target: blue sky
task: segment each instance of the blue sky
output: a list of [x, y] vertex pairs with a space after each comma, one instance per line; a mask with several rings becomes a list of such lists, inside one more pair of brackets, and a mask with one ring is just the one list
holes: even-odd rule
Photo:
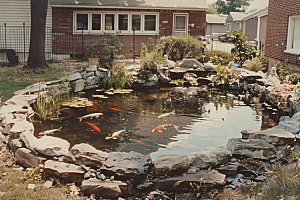
[[[262, 9], [268, 6], [268, 4], [269, 0], [253, 0], [255, 1], [251, 1], [250, 4], [249, 10], [257, 8], [258, 9]], [[208, 4], [210, 4], [216, 1], [217, 0], [206, 0]]]

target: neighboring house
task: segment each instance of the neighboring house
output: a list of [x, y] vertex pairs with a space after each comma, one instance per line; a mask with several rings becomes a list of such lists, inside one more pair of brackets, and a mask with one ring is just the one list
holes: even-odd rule
[[211, 35], [213, 33], [226, 33], [226, 19], [228, 15], [218, 14], [206, 14], [206, 30], [205, 35]]
[[277, 1], [269, 1], [269, 8], [267, 26], [267, 31], [265, 56], [269, 58], [270, 67], [275, 64], [282, 63], [286, 65], [290, 69], [294, 69], [299, 71], [300, 63], [300, 5], [298, 1], [275, 0]]
[[257, 46], [259, 50], [264, 50], [265, 44], [267, 22], [268, 8], [266, 8], [248, 14], [247, 16], [242, 19], [244, 22], [244, 33], [247, 38], [248, 36], [248, 41], [257, 41]]
[[245, 29], [244, 26], [245, 23], [244, 22], [242, 19], [248, 15], [242, 12], [230, 12], [227, 18], [226, 19], [226, 31], [229, 35], [230, 31], [238, 30], [242, 29], [243, 30]]
[[[14, 49], [19, 57], [19, 60], [27, 60], [29, 50], [30, 30], [31, 21], [30, 4], [30, 0], [0, 0], [0, 49]], [[51, 28], [52, 24], [52, 11], [51, 7], [48, 7], [46, 26]], [[0, 60], [6, 59], [6, 55], [0, 55]], [[47, 45], [47, 49], [51, 49], [51, 44]]]
[[[57, 32], [57, 36], [63, 39], [67, 43], [61, 42], [56, 42], [56, 37], [52, 38], [56, 46], [64, 47], [64, 51], [68, 54], [79, 54], [84, 53], [84, 46], [89, 42], [93, 42], [97, 39], [106, 34], [117, 34], [121, 39], [123, 46], [122, 54], [126, 57], [130, 58], [135, 54], [139, 54], [140, 46], [141, 43], [150, 44], [149, 40], [155, 45], [155, 40], [161, 36], [169, 36], [174, 35], [199, 37], [205, 35], [206, 19], [206, 11], [208, 7], [206, 0], [171, 0], [167, 1], [157, 0], [49, 0], [52, 10], [52, 26], [54, 30], [66, 29], [70, 32], [61, 33]], [[83, 42], [79, 45], [74, 44], [74, 40]], [[153, 45], [147, 48], [150, 50], [154, 47]], [[55, 52], [58, 54], [62, 54], [62, 52]]]

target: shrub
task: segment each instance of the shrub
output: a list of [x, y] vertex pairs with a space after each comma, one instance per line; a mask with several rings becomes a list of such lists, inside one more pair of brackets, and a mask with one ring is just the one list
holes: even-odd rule
[[155, 46], [153, 51], [149, 52], [148, 51], [147, 46], [144, 44], [142, 44], [141, 49], [141, 59], [140, 59], [142, 71], [145, 70], [156, 71], [157, 69], [157, 64], [161, 64], [163, 61], [163, 45], [161, 44]]
[[219, 65], [217, 64], [225, 65], [229, 64], [232, 61], [234, 61], [234, 56], [228, 53], [222, 51], [216, 50], [212, 50], [214, 51], [205, 51], [205, 62], [207, 62], [211, 60], [214, 65]]
[[117, 52], [121, 50], [123, 45], [122, 44], [118, 36], [116, 35], [110, 35], [110, 38], [101, 40], [101, 44], [102, 48], [100, 53], [99, 56], [99, 64], [103, 67], [107, 68], [111, 68], [113, 64], [114, 61], [118, 58], [117, 56]]
[[260, 71], [264, 71], [266, 69], [263, 65], [259, 57], [256, 57], [251, 60], [246, 60], [246, 62], [245, 63], [248, 70], [257, 72]]
[[232, 34], [229, 39], [230, 42], [235, 45], [234, 52], [236, 61], [239, 63], [241, 67], [246, 60], [250, 59], [256, 55], [254, 47], [248, 44], [248, 38], [245, 36], [243, 36], [244, 32], [241, 28], [240, 30], [237, 30], [231, 31], [231, 35]]
[[163, 37], [157, 40], [157, 44], [159, 45], [163, 45], [162, 50], [163, 48], [163, 55], [168, 55], [169, 60], [175, 60], [173, 61], [181, 60], [187, 56], [194, 57], [198, 57], [201, 55], [202, 51], [202, 42], [197, 39], [191, 37], [173, 36], [169, 36], [167, 37]]

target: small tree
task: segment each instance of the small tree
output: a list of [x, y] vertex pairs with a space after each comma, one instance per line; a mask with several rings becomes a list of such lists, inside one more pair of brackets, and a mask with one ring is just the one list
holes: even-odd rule
[[248, 44], [248, 38], [245, 36], [243, 36], [244, 32], [241, 28], [240, 30], [237, 30], [231, 31], [231, 35], [229, 41], [235, 45], [234, 52], [235, 58], [238, 63], [240, 63], [241, 68], [243, 64], [246, 60], [251, 59], [256, 56], [255, 51], [255, 50], [253, 46]]

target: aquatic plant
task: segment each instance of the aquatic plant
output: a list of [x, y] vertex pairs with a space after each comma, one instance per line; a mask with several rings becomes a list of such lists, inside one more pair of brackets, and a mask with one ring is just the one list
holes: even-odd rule
[[143, 43], [142, 42], [141, 51], [141, 60], [140, 58], [141, 66], [141, 71], [148, 70], [152, 71], [156, 71], [157, 70], [157, 66], [158, 64], [162, 64], [164, 62], [163, 57], [163, 45], [161, 44], [156, 45], [153, 50], [154, 51], [148, 52], [147, 46]]
[[212, 80], [213, 83], [220, 84], [226, 84], [230, 83], [233, 79], [233, 75], [235, 72], [234, 68], [233, 70], [234, 63], [232, 62], [230, 62], [228, 66], [221, 66], [221, 64], [218, 65], [216, 69], [217, 73], [217, 77], [213, 77]]
[[[212, 166], [210, 166], [207, 170], [204, 175], [199, 181], [199, 183], [192, 182], [184, 180], [182, 181], [178, 181], [174, 183], [173, 188], [174, 188], [184, 182], [186, 182], [191, 189], [191, 190], [197, 198], [199, 197], [206, 192], [206, 188], [207, 190], [205, 183], [208, 178], [208, 174], [209, 175], [215, 172], [213, 171], [212, 170]], [[184, 172], [183, 175], [186, 179], [186, 175]]]
[[50, 119], [54, 119], [59, 117], [57, 116], [59, 116], [62, 103], [66, 101], [70, 101], [71, 98], [69, 93], [63, 93], [61, 94], [59, 93], [47, 98], [45, 95], [41, 95], [39, 91], [38, 94], [38, 96], [35, 103], [32, 105], [33, 109], [37, 115], [38, 118], [45, 120]]
[[248, 70], [257, 72], [260, 71], [264, 71], [266, 69], [264, 65], [262, 63], [259, 57], [256, 57], [250, 60], [247, 60], [245, 61], [246, 67]]
[[109, 72], [109, 76], [108, 76], [104, 78], [100, 81], [99, 86], [101, 88], [108, 89], [112, 88], [117, 89], [121, 89], [130, 88], [131, 86], [131, 75], [126, 75], [125, 70], [121, 70], [116, 73], [115, 74], [110, 71]]

